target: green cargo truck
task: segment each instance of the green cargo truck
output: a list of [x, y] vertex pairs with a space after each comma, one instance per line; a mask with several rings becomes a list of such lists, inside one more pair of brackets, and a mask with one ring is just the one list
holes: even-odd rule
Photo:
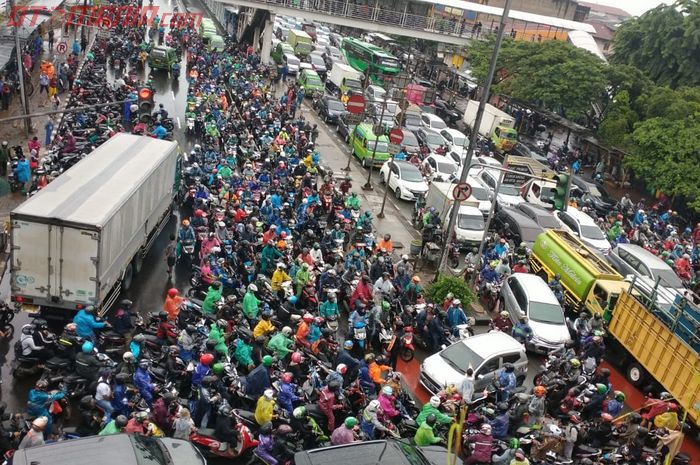
[[313, 42], [310, 36], [306, 32], [299, 30], [290, 30], [288, 36], [287, 41], [294, 49], [294, 51], [297, 56], [304, 57], [310, 54], [313, 48]]
[[548, 230], [537, 237], [532, 249], [530, 260], [531, 270], [547, 281], [551, 280], [555, 274], [559, 274], [565, 291], [566, 302], [576, 311], [587, 309], [592, 313], [604, 314], [606, 310], [613, 309], [620, 293], [629, 289], [629, 283], [604, 260], [575, 237], [566, 231], [556, 230]]

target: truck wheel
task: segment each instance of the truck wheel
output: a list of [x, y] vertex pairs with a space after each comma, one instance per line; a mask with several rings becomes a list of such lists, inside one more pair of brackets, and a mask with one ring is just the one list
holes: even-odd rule
[[626, 377], [635, 387], [639, 387], [644, 384], [646, 377], [646, 373], [642, 366], [636, 362], [631, 362], [628, 366], [626, 370]]
[[122, 289], [125, 290], [129, 290], [132, 284], [133, 280], [133, 274], [134, 276], [132, 264], [129, 264], [125, 270], [124, 275], [122, 279]]
[[141, 271], [143, 264], [143, 251], [139, 250], [134, 258], [132, 262], [133, 272], [133, 274], [137, 274]]

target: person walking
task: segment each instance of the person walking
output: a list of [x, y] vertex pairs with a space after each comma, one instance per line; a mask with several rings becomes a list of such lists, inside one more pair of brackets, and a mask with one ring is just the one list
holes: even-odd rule
[[49, 115], [45, 124], [45, 144], [44, 144], [47, 148], [50, 145], [54, 128], [54, 121], [51, 115]]
[[7, 166], [11, 156], [10, 149], [8, 141], [3, 141], [0, 147], [0, 174], [3, 178], [7, 176]]
[[[48, 97], [49, 91], [49, 78], [45, 71], [41, 71], [39, 78], [40, 92], [40, 96], [45, 91]], [[43, 103], [44, 102], [40, 102], [38, 107], [42, 107], [46, 105]]]
[[49, 29], [48, 34], [48, 44], [49, 52], [51, 52], [53, 51], [54, 39], [54, 31], [53, 29]]

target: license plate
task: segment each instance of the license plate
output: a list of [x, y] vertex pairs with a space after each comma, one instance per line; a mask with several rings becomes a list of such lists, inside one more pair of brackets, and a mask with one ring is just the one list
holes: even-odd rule
[[32, 314], [40, 312], [39, 311], [39, 306], [31, 304], [22, 304], [22, 311], [28, 313]]

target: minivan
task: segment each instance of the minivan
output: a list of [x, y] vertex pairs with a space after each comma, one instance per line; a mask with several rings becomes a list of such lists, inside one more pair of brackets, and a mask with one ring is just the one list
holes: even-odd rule
[[301, 64], [299, 58], [292, 54], [287, 53], [283, 55], [282, 60], [283, 64], [287, 64], [288, 75], [295, 75], [299, 72]]
[[556, 211], [555, 214], [561, 222], [564, 228], [576, 236], [583, 242], [593, 248], [606, 255], [610, 252], [611, 246], [604, 233], [596, 223], [589, 215], [572, 207], [564, 211]]
[[538, 235], [544, 231], [537, 223], [517, 209], [504, 207], [499, 210], [494, 217], [494, 227], [497, 231], [504, 230], [506, 224], [508, 225], [507, 234], [514, 242], [516, 246], [523, 242], [531, 249]]
[[314, 91], [317, 91], [323, 93], [324, 91], [324, 86], [319, 75], [315, 71], [307, 69], [303, 69], [297, 76], [297, 83], [302, 86], [307, 97], [311, 97]]
[[422, 125], [426, 128], [431, 129], [438, 131], [447, 127], [446, 123], [442, 119], [436, 115], [429, 113], [424, 112], [421, 116], [421, 121]]
[[421, 365], [419, 381], [430, 393], [435, 394], [451, 385], [459, 387], [464, 378], [467, 369], [472, 366], [475, 376], [475, 392], [480, 392], [491, 386], [506, 363], [514, 364], [516, 378], [519, 385], [525, 380], [528, 367], [528, 361], [525, 349], [520, 343], [511, 336], [502, 332], [493, 332], [472, 336], [455, 343], [437, 353], [427, 357]]
[[619, 273], [624, 276], [633, 275], [639, 278], [648, 278], [655, 283], [658, 279], [660, 286], [681, 291], [685, 291], [682, 281], [671, 267], [660, 258], [642, 247], [634, 244], [618, 244], [606, 258]]
[[[374, 134], [372, 125], [367, 123], [363, 123], [356, 126], [354, 132], [354, 137], [352, 150], [354, 155], [361, 161], [363, 167], [367, 168], [373, 162], [374, 166], [378, 166], [382, 164], [392, 156], [389, 153], [387, 136], [380, 136], [379, 138]], [[372, 159], [374, 152], [374, 161]]]
[[525, 344], [527, 349], [540, 354], [563, 347], [570, 340], [570, 336], [563, 310], [557, 298], [546, 282], [538, 275], [523, 273], [515, 273], [507, 278], [501, 290], [502, 308], [507, 311], [514, 325], [524, 316], [528, 318], [528, 323], [533, 333], [532, 339]]

